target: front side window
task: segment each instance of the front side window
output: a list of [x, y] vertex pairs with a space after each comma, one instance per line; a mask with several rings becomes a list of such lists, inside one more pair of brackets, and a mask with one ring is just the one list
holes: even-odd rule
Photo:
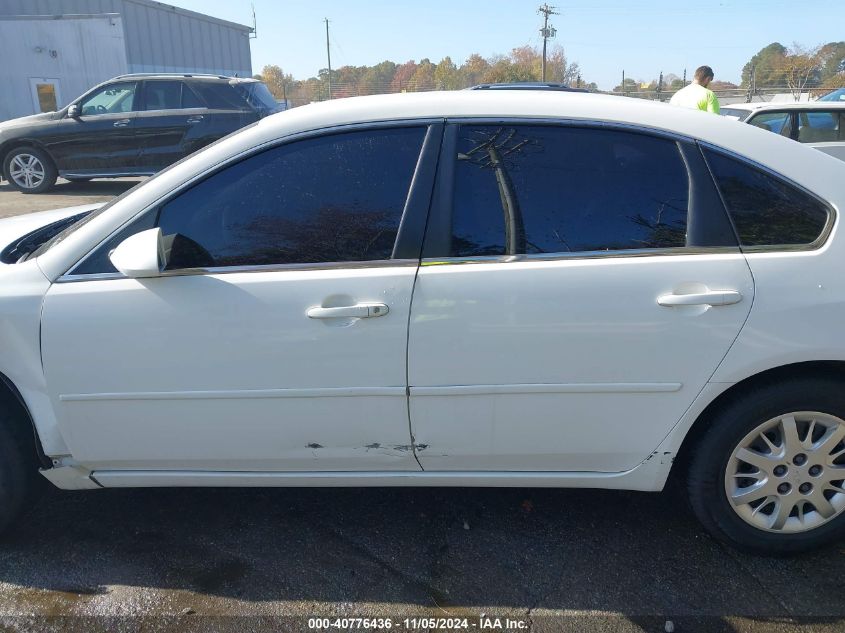
[[606, 251], [685, 247], [689, 180], [677, 142], [627, 131], [542, 125], [464, 125], [459, 128], [452, 215], [451, 257]]
[[166, 269], [372, 261], [390, 259], [426, 131], [425, 127], [399, 127], [334, 134], [296, 141], [261, 152], [222, 169], [163, 204], [157, 213], [148, 213], [81, 262], [71, 273], [82, 274], [117, 272], [108, 260], [108, 253], [131, 234], [156, 226], [161, 228], [169, 254]]
[[791, 136], [792, 127], [791, 122], [792, 118], [790, 112], [765, 112], [757, 115], [749, 120], [750, 124], [759, 128], [779, 134], [787, 137]]
[[752, 165], [707, 148], [705, 154], [729, 213], [734, 222], [742, 247], [808, 245], [819, 239], [828, 223], [830, 215], [828, 206], [808, 193]]
[[106, 85], [88, 96], [80, 103], [80, 111], [83, 116], [106, 114], [124, 113], [133, 111], [133, 106], [137, 84], [131, 82]]

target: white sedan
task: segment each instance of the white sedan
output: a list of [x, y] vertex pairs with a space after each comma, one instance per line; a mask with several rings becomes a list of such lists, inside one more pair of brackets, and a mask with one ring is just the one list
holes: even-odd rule
[[0, 222], [0, 366], [4, 412], [0, 425], [0, 528], [26, 507], [43, 478], [64, 489], [153, 486], [542, 486], [661, 490], [670, 476], [685, 480], [694, 512], [714, 535], [743, 549], [790, 553], [827, 543], [845, 532], [845, 274], [845, 237], [837, 235], [845, 197], [845, 164], [787, 139], [708, 114], [643, 101], [587, 94], [465, 91], [356, 98], [304, 107], [267, 118], [184, 160], [97, 210], [83, 207]]

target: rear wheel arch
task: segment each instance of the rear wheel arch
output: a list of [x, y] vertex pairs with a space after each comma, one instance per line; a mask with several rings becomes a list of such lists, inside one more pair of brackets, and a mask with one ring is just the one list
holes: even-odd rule
[[715, 416], [730, 404], [759, 389], [774, 384], [799, 380], [837, 380], [845, 387], [845, 361], [806, 361], [768, 369], [748, 377], [736, 383], [716, 397], [699, 415], [686, 434], [676, 455], [670, 475], [670, 479], [685, 478], [692, 452], [706, 434]]

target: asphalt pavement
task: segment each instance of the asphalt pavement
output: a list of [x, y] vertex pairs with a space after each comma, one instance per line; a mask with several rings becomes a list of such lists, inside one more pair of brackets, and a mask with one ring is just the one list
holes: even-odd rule
[[[790, 559], [746, 556], [714, 541], [698, 526], [677, 490], [658, 494], [611, 491], [567, 490], [378, 488], [374, 489], [167, 489], [66, 492], [51, 489], [0, 543], [0, 631], [212, 631], [364, 630], [367, 617], [394, 630], [483, 630], [682, 632], [687, 631], [845, 631], [845, 544]], [[127, 180], [60, 184], [53, 193], [25, 197], [0, 184], [0, 217], [108, 199], [139, 182]]]

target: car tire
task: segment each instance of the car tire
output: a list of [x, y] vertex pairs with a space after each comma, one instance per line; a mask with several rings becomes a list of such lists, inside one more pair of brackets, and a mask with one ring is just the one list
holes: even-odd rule
[[3, 172], [10, 185], [15, 189], [23, 193], [32, 194], [37, 194], [45, 192], [52, 188], [58, 177], [58, 173], [52, 160], [46, 152], [34, 147], [17, 147], [7, 154], [3, 163]]
[[831, 379], [798, 379], [766, 385], [732, 399], [710, 418], [709, 428], [693, 450], [687, 478], [687, 490], [693, 511], [708, 531], [718, 539], [746, 552], [773, 555], [786, 555], [819, 548], [845, 536], [845, 393], [842, 383]]
[[38, 472], [38, 463], [34, 448], [34, 440], [28, 421], [15, 419], [17, 411], [8, 409], [4, 403], [0, 403], [0, 534], [7, 530], [24, 511], [31, 507], [45, 486], [46, 481]]

